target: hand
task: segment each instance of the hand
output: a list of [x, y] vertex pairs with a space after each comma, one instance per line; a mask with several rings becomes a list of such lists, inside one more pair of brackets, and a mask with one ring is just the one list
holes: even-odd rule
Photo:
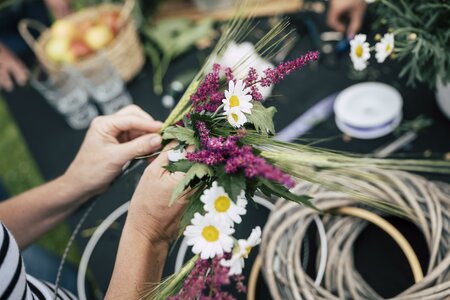
[[144, 235], [152, 244], [169, 243], [176, 238], [179, 233], [179, 225], [180, 219], [185, 207], [186, 202], [185, 197], [182, 197], [171, 206], [169, 208], [169, 202], [174, 190], [186, 174], [179, 172], [170, 173], [162, 167], [169, 164], [167, 155], [167, 151], [175, 146], [172, 142], [161, 153], [146, 169], [143, 174], [132, 198], [128, 214], [127, 222], [137, 231]]
[[45, 2], [48, 8], [54, 16], [55, 18], [59, 19], [64, 17], [71, 13], [70, 2], [69, 0], [45, 0]]
[[135, 105], [131, 105], [124, 108], [113, 115], [107, 116], [101, 116], [94, 119], [88, 131], [79, 151], [71, 165], [63, 176], [70, 184], [77, 187], [83, 195], [90, 197], [103, 191], [121, 171], [123, 166], [134, 157], [146, 155], [152, 153], [160, 148], [161, 144], [161, 137], [157, 132], [161, 129], [162, 123], [154, 120], [151, 116]]
[[346, 26], [341, 17], [347, 16], [349, 19], [349, 23], [347, 33], [349, 39], [353, 38], [355, 34], [359, 31], [360, 27], [361, 27], [364, 14], [367, 5], [364, 0], [329, 0], [329, 9], [327, 18], [327, 22], [330, 27], [340, 32], [344, 32]]
[[12, 91], [14, 88], [14, 81], [21, 86], [25, 85], [27, 81], [29, 72], [23, 63], [7, 48], [0, 43], [0, 89], [3, 89], [7, 91]]

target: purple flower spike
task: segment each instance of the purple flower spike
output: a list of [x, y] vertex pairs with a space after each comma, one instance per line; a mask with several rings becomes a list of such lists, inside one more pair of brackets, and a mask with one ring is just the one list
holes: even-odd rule
[[310, 62], [318, 60], [319, 56], [319, 51], [312, 51], [294, 60], [281, 63], [275, 68], [269, 68], [264, 71], [265, 77], [261, 78], [260, 82], [262, 86], [270, 86], [278, 83], [285, 78], [284, 77], [297, 70], [303, 67]]

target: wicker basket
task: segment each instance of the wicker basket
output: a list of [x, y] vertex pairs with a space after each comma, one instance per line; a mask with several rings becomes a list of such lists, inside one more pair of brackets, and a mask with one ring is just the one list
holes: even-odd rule
[[[113, 41], [104, 49], [101, 50], [105, 52], [107, 60], [113, 65], [124, 81], [128, 81], [138, 74], [144, 65], [145, 60], [142, 46], [138, 36], [136, 27], [131, 15], [135, 2], [134, 0], [127, 0], [124, 5], [106, 4], [90, 7], [76, 13], [69, 15], [65, 19], [75, 22], [79, 22], [85, 20], [93, 20], [101, 13], [107, 11], [120, 11], [121, 19], [123, 23], [119, 32]], [[44, 52], [44, 48], [50, 37], [50, 30], [40, 22], [28, 19], [24, 19], [19, 24], [19, 30], [23, 38], [33, 50], [43, 66], [51, 76], [57, 75], [60, 71], [62, 67], [62, 63], [57, 63], [49, 59]], [[84, 74], [89, 73], [94, 70], [101, 63], [101, 59], [94, 53], [70, 65]], [[35, 30], [41, 34], [36, 40], [30, 32], [30, 29]]]

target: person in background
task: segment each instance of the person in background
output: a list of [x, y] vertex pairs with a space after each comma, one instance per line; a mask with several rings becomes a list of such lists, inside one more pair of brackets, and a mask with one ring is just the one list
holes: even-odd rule
[[361, 27], [363, 19], [367, 5], [366, 1], [362, 0], [329, 0], [329, 5], [327, 18], [327, 22], [330, 27], [337, 31], [347, 34], [347, 38], [351, 39], [354, 37]]
[[17, 28], [19, 21], [24, 18], [29, 18], [38, 20], [47, 25], [50, 23], [49, 12], [56, 18], [61, 18], [67, 15], [71, 12], [69, 0], [20, 0], [16, 1], [0, 0], [0, 90], [12, 91], [16, 85], [22, 86], [27, 82], [29, 71], [25, 65], [19, 57], [23, 55], [28, 49], [28, 47], [20, 35]]
[[[97, 117], [92, 123], [76, 157], [64, 174], [50, 182], [0, 203], [0, 299], [54, 299], [54, 286], [26, 274], [26, 269], [23, 265], [20, 252], [68, 216], [92, 197], [106, 190], [108, 186], [119, 174], [126, 163], [136, 157], [151, 154], [161, 147], [161, 137], [158, 133], [162, 125], [137, 106], [132, 105], [124, 108], [113, 115]], [[149, 288], [149, 283], [154, 283], [160, 280], [170, 243], [178, 234], [180, 218], [185, 208], [184, 199], [169, 207], [168, 203], [173, 191], [184, 177], [184, 173], [168, 173], [163, 167], [168, 164], [166, 148], [145, 170], [131, 200], [127, 218], [123, 229], [113, 274], [107, 293], [106, 299], [140, 299], [145, 288]], [[75, 296], [63, 289], [58, 289], [58, 299], [75, 299]]]

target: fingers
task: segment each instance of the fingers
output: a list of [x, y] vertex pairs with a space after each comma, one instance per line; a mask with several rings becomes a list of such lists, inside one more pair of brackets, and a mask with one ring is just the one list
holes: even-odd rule
[[0, 68], [0, 85], [1, 89], [3, 89], [7, 91], [12, 91], [13, 87], [13, 82], [11, 79], [9, 74], [6, 69]]
[[328, 26], [339, 32], [343, 32], [345, 31], [345, 27], [343, 23], [340, 20], [340, 18], [342, 11], [332, 7], [330, 7], [327, 18], [327, 22]]
[[10, 74], [14, 77], [15, 81], [21, 86], [25, 85], [27, 81], [29, 72], [27, 68], [20, 61], [16, 60], [10, 64], [10, 68], [9, 70]]
[[140, 117], [145, 118], [151, 121], [155, 120], [146, 112], [138, 106], [133, 104], [134, 105], [129, 105], [121, 109], [114, 114], [117, 115], [135, 115]]
[[147, 134], [139, 137], [135, 139], [117, 146], [117, 150], [122, 157], [124, 162], [125, 162], [136, 157], [143, 156], [153, 153], [158, 150], [161, 146], [161, 142], [162, 140], [160, 135], [154, 133], [152, 134]]
[[96, 118], [93, 122], [93, 126], [99, 128], [100, 130], [113, 136], [117, 136], [121, 133], [131, 130], [139, 130], [147, 132], [152, 133], [158, 132], [162, 127], [162, 123], [158, 121], [151, 121], [146, 118], [140, 117], [133, 115], [114, 115], [110, 116], [105, 116]]
[[348, 27], [348, 36], [350, 39], [353, 38], [360, 29], [362, 24], [362, 21], [364, 13], [364, 9], [355, 9], [357, 10], [353, 10], [350, 15], [350, 23]]

